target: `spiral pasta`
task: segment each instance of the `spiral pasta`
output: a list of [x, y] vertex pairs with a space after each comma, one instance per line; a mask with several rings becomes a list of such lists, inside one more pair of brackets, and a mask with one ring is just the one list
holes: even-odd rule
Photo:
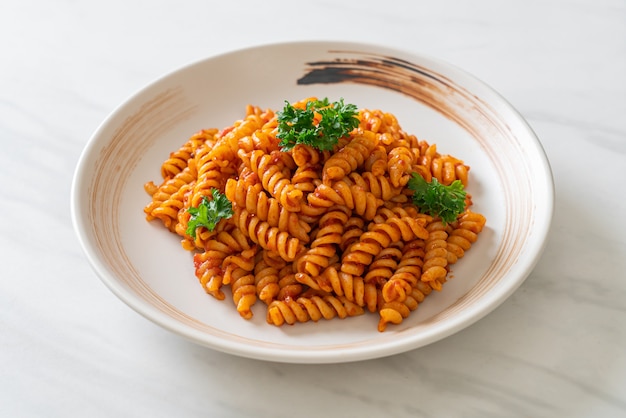
[[300, 219], [295, 212], [291, 212], [281, 205], [278, 199], [269, 196], [264, 190], [262, 184], [258, 183], [252, 184], [246, 184], [246, 181], [241, 179], [237, 180], [230, 178], [227, 182], [225, 188], [225, 193], [228, 199], [239, 207], [244, 208], [252, 215], [256, 215], [262, 221], [267, 221], [270, 227], [276, 227], [281, 231], [287, 232], [296, 238], [305, 243], [309, 241], [309, 233], [311, 229], [310, 225]]
[[[428, 181], [434, 178], [446, 186], [459, 179], [465, 187], [469, 180], [469, 166], [454, 156], [439, 153], [436, 146], [404, 131], [393, 114], [379, 110], [362, 109], [358, 113], [358, 126], [338, 140], [331, 150], [320, 151], [309, 144], [298, 143], [287, 150], [280, 147], [278, 113], [248, 104], [244, 117], [223, 129], [203, 129], [193, 134], [161, 164], [161, 183], [147, 182], [143, 187], [152, 199], [143, 207], [147, 221], [159, 220], [166, 229], [179, 236], [183, 249], [193, 252], [195, 276], [206, 293], [219, 300], [227, 299], [223, 287], [228, 285], [236, 311], [245, 319], [253, 317], [257, 300], [265, 308], [266, 323], [278, 326], [362, 315], [366, 312], [379, 314], [378, 331], [385, 331], [390, 325], [402, 323], [432, 291], [440, 291], [448, 279], [451, 266], [459, 261], [477, 240], [486, 223], [485, 216], [469, 209], [474, 204], [468, 192], [465, 201], [465, 210], [452, 222], [445, 224], [441, 219], [424, 214], [413, 204], [408, 182], [415, 172]], [[224, 196], [232, 206], [232, 216], [220, 218], [214, 227], [193, 224], [191, 208], [197, 208], [216, 191]], [[292, 104], [294, 108], [303, 109], [317, 98], [308, 98]], [[320, 123], [320, 114], [315, 113], [315, 122]]]
[[277, 300], [271, 303], [267, 311], [267, 322], [271, 324], [279, 326], [285, 323], [289, 324], [293, 324], [297, 322], [318, 321], [322, 319], [328, 320], [336, 317], [343, 318], [360, 315], [364, 312], [362, 308], [343, 297], [339, 296], [326, 295], [322, 297], [318, 296], [313, 296], [309, 298], [301, 297], [295, 300], [289, 299], [282, 301]]
[[366, 171], [362, 173], [353, 172], [341, 181], [354, 185], [366, 192], [370, 192], [376, 199], [380, 199], [383, 201], [389, 201], [400, 202], [404, 200], [398, 196], [401, 196], [402, 188], [393, 185], [388, 177], [384, 175], [378, 175], [373, 172], [375, 171]]
[[449, 252], [454, 254], [456, 260], [463, 257], [466, 251], [470, 249], [473, 243], [477, 242], [478, 235], [482, 230], [486, 222], [486, 218], [481, 214], [468, 210], [459, 216], [456, 222], [451, 225], [452, 229], [447, 238], [447, 247]]
[[394, 269], [382, 286], [382, 295], [385, 302], [399, 301], [403, 302], [407, 296], [418, 283], [421, 279], [425, 253], [424, 250], [425, 242], [421, 239], [416, 239], [405, 244], [399, 256], [396, 264]]
[[422, 270], [421, 281], [429, 283], [432, 288], [436, 290], [441, 290], [443, 284], [446, 280], [447, 273], [448, 259], [447, 241], [448, 235], [445, 224], [438, 220], [431, 223], [427, 226], [428, 236], [425, 242], [425, 248], [424, 263]]
[[212, 239], [208, 241], [206, 246], [203, 252], [198, 252], [194, 256], [195, 273], [205, 291], [220, 300], [224, 300], [225, 296], [221, 288], [225, 283], [224, 276], [224, 262], [230, 255], [247, 250], [251, 250], [251, 245], [242, 232], [238, 229], [233, 229], [230, 231], [221, 231]]
[[177, 150], [171, 153], [168, 159], [164, 161], [161, 167], [161, 173], [163, 180], [167, 181], [169, 179], [175, 176], [187, 167], [190, 161], [198, 148], [207, 143], [212, 143], [214, 137], [217, 132], [217, 129], [203, 129], [192, 135], [186, 143]]
[[387, 324], [391, 323], [397, 325], [403, 322], [403, 320], [409, 316], [412, 311], [416, 310], [421, 302], [432, 292], [432, 288], [426, 283], [418, 281], [404, 300], [400, 301], [396, 300], [388, 302], [383, 302], [378, 309], [379, 317], [378, 330], [381, 332], [385, 331]]
[[302, 253], [296, 262], [296, 272], [300, 273], [304, 273], [310, 276], [319, 277], [322, 271], [329, 266], [332, 259], [337, 254], [337, 247], [341, 242], [342, 237], [345, 225], [349, 218], [349, 212], [346, 208], [339, 207], [328, 212], [319, 220], [319, 229], [316, 233], [316, 237], [309, 248]]
[[[154, 191], [152, 195], [152, 202], [145, 207], [144, 211], [148, 220], [158, 219], [162, 221], [163, 225], [171, 231], [175, 232], [178, 225], [178, 217], [181, 210], [185, 205], [185, 201], [184, 197], [188, 189], [188, 182], [181, 177], [192, 176], [189, 169], [185, 168], [184, 170], [172, 179], [168, 180]], [[151, 189], [151, 186], [145, 186]]]
[[271, 253], [264, 250], [257, 253], [254, 269], [254, 275], [256, 290], [256, 294], [259, 299], [268, 305], [276, 298], [281, 289], [279, 285], [279, 276], [280, 270], [286, 266], [286, 262], [279, 257], [272, 257]]
[[270, 155], [260, 150], [255, 150], [247, 154], [240, 149], [238, 155], [247, 167], [251, 169], [259, 178], [263, 186], [271, 195], [279, 200], [281, 205], [287, 210], [296, 212], [300, 210], [300, 200], [302, 197], [302, 191], [297, 189], [291, 182], [284, 158], [280, 158], [285, 154], [278, 151], [273, 151]]
[[400, 241], [409, 241], [418, 237], [423, 239], [428, 237], [428, 233], [424, 226], [423, 218], [401, 217], [391, 217], [384, 222], [380, 223], [372, 223], [367, 231], [362, 234], [359, 238], [359, 242], [352, 245], [349, 249], [344, 252], [342, 259], [341, 271], [348, 274], [352, 274], [358, 276], [362, 275], [366, 267], [372, 263], [374, 257], [378, 255], [382, 249], [386, 248], [392, 243]]
[[233, 217], [235, 225], [253, 242], [260, 245], [264, 249], [277, 252], [282, 258], [289, 261], [293, 261], [302, 248], [302, 242], [288, 233], [276, 227], [272, 227], [269, 223], [252, 214], [245, 209], [236, 208], [235, 213]]
[[378, 139], [372, 132], [364, 131], [350, 141], [342, 148], [328, 159], [325, 163], [322, 170], [323, 174], [323, 179], [325, 182], [340, 179], [356, 169], [363, 164], [366, 159], [378, 144]]

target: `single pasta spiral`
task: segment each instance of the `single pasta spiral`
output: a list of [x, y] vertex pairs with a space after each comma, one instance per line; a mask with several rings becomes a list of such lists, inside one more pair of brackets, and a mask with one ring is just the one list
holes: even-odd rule
[[307, 145], [303, 144], [296, 144], [291, 150], [291, 155], [295, 163], [298, 167], [302, 167], [308, 164], [315, 165], [322, 164], [330, 157], [331, 153], [330, 151], [321, 151], [317, 149]]
[[253, 316], [251, 308], [256, 301], [256, 289], [255, 276], [253, 272], [255, 265], [254, 260], [257, 250], [256, 246], [243, 251], [239, 254], [227, 256], [222, 263], [222, 267], [224, 271], [223, 283], [231, 285], [233, 301], [239, 314], [244, 318], [248, 319]]
[[439, 291], [442, 287], [442, 284], [446, 281], [448, 260], [447, 243], [448, 235], [446, 231], [446, 226], [441, 221], [437, 220], [429, 224], [427, 228], [429, 235], [425, 242], [425, 248], [424, 263], [421, 278], [422, 282], [428, 282], [432, 288]]
[[405, 147], [395, 147], [389, 151], [388, 155], [389, 177], [392, 185], [395, 187], [402, 187], [406, 185], [410, 178], [410, 174], [412, 171], [413, 155], [410, 149]]
[[349, 218], [349, 211], [343, 207], [338, 207], [326, 213], [319, 221], [319, 229], [316, 234], [315, 240], [311, 243], [310, 248], [303, 253], [296, 261], [296, 272], [301, 273], [305, 273], [310, 276], [316, 277], [320, 276], [321, 272], [329, 265], [332, 258], [336, 255], [337, 247], [341, 242], [341, 238], [346, 224]]
[[365, 160], [378, 144], [376, 136], [372, 133], [368, 131], [358, 132], [356, 137], [329, 158], [324, 165], [322, 170], [323, 174], [323, 181], [326, 183], [334, 180], [338, 180], [344, 177], [351, 172], [362, 166]]
[[477, 241], [478, 235], [482, 230], [486, 222], [485, 217], [481, 214], [469, 211], [467, 211], [459, 216], [456, 221], [452, 226], [452, 230], [447, 239], [447, 247], [449, 252], [455, 255], [456, 259], [462, 258], [466, 252], [470, 249], [473, 243]]
[[337, 296], [328, 295], [324, 296], [300, 297], [296, 299], [289, 299], [282, 301], [277, 300], [272, 302], [268, 307], [267, 314], [267, 322], [271, 324], [279, 326], [285, 323], [289, 324], [293, 324], [297, 322], [318, 321], [322, 319], [330, 320], [336, 317], [343, 318], [355, 316], [363, 314], [363, 309], [359, 306], [349, 301], [345, 297]]
[[382, 287], [382, 295], [385, 302], [389, 302], [398, 301], [403, 302], [420, 280], [424, 263], [424, 259], [425, 253], [424, 249], [425, 243], [423, 239], [416, 239], [407, 243], [403, 249], [398, 262], [396, 268]]
[[384, 285], [390, 280], [398, 267], [398, 263], [402, 256], [402, 247], [406, 245], [400, 242], [392, 244], [393, 245], [380, 251], [370, 265], [364, 277], [365, 283], [375, 284], [382, 287]]
[[365, 159], [364, 164], [364, 168], [366, 172], [370, 172], [373, 176], [382, 177], [387, 172], [388, 168], [388, 157], [387, 152], [384, 146], [378, 144], [374, 149], [369, 156]]
[[295, 188], [303, 192], [303, 194], [307, 194], [313, 192], [316, 188], [321, 182], [319, 172], [320, 170], [318, 165], [314, 164], [305, 164], [301, 166], [298, 166], [293, 175], [292, 179], [292, 183]]
[[358, 216], [351, 216], [348, 220], [345, 226], [344, 231], [341, 242], [339, 245], [342, 254], [354, 243], [358, 242], [361, 236], [365, 230], [365, 220]]
[[285, 267], [286, 263], [281, 257], [272, 257], [270, 252], [263, 250], [257, 253], [254, 270], [255, 285], [258, 298], [266, 304], [271, 303], [276, 297], [280, 291], [279, 280], [279, 273], [281, 269]]

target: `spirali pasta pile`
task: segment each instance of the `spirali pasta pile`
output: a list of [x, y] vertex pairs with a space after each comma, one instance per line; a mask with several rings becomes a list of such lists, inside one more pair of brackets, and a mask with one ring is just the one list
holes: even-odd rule
[[[485, 217], [470, 210], [472, 203], [469, 193], [465, 199], [465, 210], [452, 222], [444, 222], [438, 217], [422, 213], [411, 200], [411, 191], [407, 186], [412, 173], [417, 173], [429, 182], [434, 178], [446, 186], [458, 179], [464, 186], [468, 183], [469, 166], [453, 156], [440, 154], [435, 146], [404, 132], [394, 115], [377, 110], [358, 111], [359, 125], [330, 151], [321, 151], [299, 143], [288, 151], [282, 151], [277, 136], [277, 113], [248, 105], [245, 117], [224, 130], [206, 129], [195, 133], [161, 165], [161, 184], [146, 183], [145, 189], [153, 199], [144, 209], [148, 221], [159, 219], [168, 230], [181, 236], [183, 248], [194, 252], [195, 274], [206, 292], [220, 300], [226, 299], [222, 287], [229, 286], [236, 309], [246, 320], [252, 317], [252, 306], [260, 300], [266, 307], [266, 322], [275, 325], [356, 316], [368, 311], [379, 315], [378, 330], [383, 332], [389, 324], [400, 324], [434, 290], [439, 291], [449, 277], [450, 266], [457, 262], [474, 243], [485, 224]], [[190, 208], [196, 208], [215, 191], [223, 193], [232, 205], [232, 216], [220, 220], [212, 231], [200, 226], [194, 234], [189, 234]], [[295, 108], [304, 108], [312, 97], [293, 104]]]

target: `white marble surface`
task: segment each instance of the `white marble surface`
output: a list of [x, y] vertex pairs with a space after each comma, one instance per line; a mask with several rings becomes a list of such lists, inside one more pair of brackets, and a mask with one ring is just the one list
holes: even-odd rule
[[[25, 0], [0, 2], [0, 267], [0, 417], [174, 417], [290, 417], [294, 416], [391, 417], [626, 417], [626, 198], [626, 3], [622, 0], [536, 1], [334, 1], [105, 1], [96, 2]], [[490, 315], [456, 335], [420, 349], [383, 359], [336, 365], [285, 365], [239, 358], [199, 347], [152, 324], [119, 301], [95, 276], [82, 253], [70, 221], [69, 198], [72, 175], [82, 149], [100, 122], [125, 98], [160, 75], [195, 60], [230, 49], [277, 41], [307, 39], [372, 41], [432, 55], [462, 67], [490, 84], [520, 110], [540, 137], [552, 165], [556, 189], [554, 223], [543, 258], [519, 290]]]

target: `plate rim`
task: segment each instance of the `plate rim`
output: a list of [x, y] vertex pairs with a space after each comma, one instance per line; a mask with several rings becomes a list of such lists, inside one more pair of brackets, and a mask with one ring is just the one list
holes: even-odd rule
[[[203, 346], [243, 357], [290, 363], [330, 363], [365, 360], [396, 354], [427, 345], [445, 338], [477, 322], [504, 302], [519, 288], [532, 272], [539, 261], [547, 243], [554, 213], [554, 178], [546, 152], [538, 136], [524, 117], [505, 97], [489, 85], [464, 69], [432, 56], [411, 50], [405, 50], [380, 44], [348, 41], [315, 40], [262, 43], [213, 54], [178, 67], [156, 78], [133, 93], [115, 107], [99, 125], [88, 140], [81, 153], [72, 178], [70, 208], [72, 223], [82, 249], [91, 267], [99, 278], [120, 300], [147, 319], [168, 330]], [[335, 47], [358, 47], [364, 51], [381, 52], [393, 52], [402, 57], [411, 57], [436, 63], [473, 80], [496, 97], [501, 104], [521, 123], [537, 152], [544, 174], [546, 193], [544, 204], [545, 215], [540, 230], [535, 230], [534, 248], [530, 260], [518, 274], [518, 279], [507, 282], [508, 286], [500, 286], [498, 292], [491, 291], [480, 299], [491, 298], [485, 304], [469, 306], [463, 315], [449, 320], [445, 328], [425, 338], [416, 336], [403, 339], [400, 344], [393, 341], [392, 347], [378, 346], [360, 349], [335, 349], [331, 352], [320, 349], [293, 351], [289, 348], [282, 349], [276, 348], [268, 349], [232, 342], [206, 341], [197, 330], [178, 327], [174, 319], [156, 310], [153, 306], [142, 303], [113, 278], [109, 277], [108, 270], [89, 243], [85, 217], [80, 213], [84, 210], [79, 194], [88, 178], [81, 175], [86, 171], [92, 152], [97, 148], [99, 136], [123, 108], [163, 81], [190, 68], [218, 58], [266, 48], [285, 47], [294, 47], [302, 45], [324, 45], [328, 48]], [[415, 339], [421, 340], [421, 344], [415, 345]]]

